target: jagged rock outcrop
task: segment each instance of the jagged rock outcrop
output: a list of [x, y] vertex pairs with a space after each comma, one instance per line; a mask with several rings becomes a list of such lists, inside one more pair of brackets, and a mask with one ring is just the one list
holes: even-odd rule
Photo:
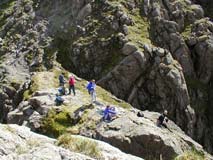
[[[212, 21], [208, 18], [204, 18], [204, 16], [208, 16], [212, 18], [211, 10], [212, 2], [208, 1], [204, 1], [174, 1], [173, 2], [167, 1], [161, 1], [158, 3], [155, 1], [150, 1], [150, 5], [146, 5], [148, 11], [147, 14], [151, 22], [151, 28], [153, 36], [153, 41], [158, 45], [169, 50], [175, 59], [178, 60], [183, 68], [183, 70], [189, 92], [191, 107], [195, 109], [196, 118], [197, 120], [195, 121], [193, 137], [205, 145], [208, 150], [211, 151], [212, 145], [208, 141], [212, 138], [210, 128], [211, 119], [206, 117], [211, 117], [210, 109], [212, 104], [211, 100], [211, 94], [212, 68], [210, 64], [212, 63], [212, 53], [211, 49], [212, 43]], [[203, 8], [198, 5], [196, 4], [201, 4]]]
[[188, 134], [193, 135], [193, 126], [195, 121], [195, 117], [193, 109], [191, 109], [190, 104], [189, 97], [185, 80], [183, 75], [181, 66], [174, 60], [169, 52], [161, 48], [151, 48], [145, 45], [144, 52], [136, 51], [127, 57], [118, 65], [106, 76], [97, 83], [109, 90], [115, 95], [122, 99], [126, 100], [134, 106], [138, 106], [138, 108], [143, 110], [145, 109], [156, 110], [160, 111], [163, 108], [168, 110], [171, 115], [178, 124], [184, 128], [189, 131]]

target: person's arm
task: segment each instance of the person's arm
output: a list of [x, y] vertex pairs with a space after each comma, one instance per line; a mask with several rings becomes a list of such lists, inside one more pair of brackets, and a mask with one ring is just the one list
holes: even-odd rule
[[116, 114], [118, 112], [111, 110], [107, 111], [112, 114]]
[[88, 83], [86, 87], [89, 91], [89, 88], [90, 84]]

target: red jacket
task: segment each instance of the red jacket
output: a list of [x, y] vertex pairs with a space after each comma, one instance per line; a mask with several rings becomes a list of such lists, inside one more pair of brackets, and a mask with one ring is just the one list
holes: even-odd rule
[[70, 77], [69, 82], [70, 85], [74, 85], [75, 84], [75, 80], [74, 77]]

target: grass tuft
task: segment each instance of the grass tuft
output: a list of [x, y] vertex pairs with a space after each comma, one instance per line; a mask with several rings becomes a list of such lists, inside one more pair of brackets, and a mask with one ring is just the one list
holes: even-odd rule
[[82, 153], [91, 157], [95, 158], [99, 158], [100, 156], [100, 149], [98, 147], [97, 143], [91, 140], [86, 139], [78, 137], [74, 137], [68, 134], [64, 134], [58, 138], [57, 145], [61, 146], [72, 151]]

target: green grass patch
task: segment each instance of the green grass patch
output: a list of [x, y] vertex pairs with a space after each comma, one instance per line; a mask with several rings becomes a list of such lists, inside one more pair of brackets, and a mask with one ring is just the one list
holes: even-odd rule
[[72, 120], [70, 116], [70, 112], [69, 112], [65, 109], [63, 109], [62, 112], [58, 113], [54, 110], [50, 110], [48, 113], [47, 117], [46, 117], [43, 119], [42, 128], [43, 131], [42, 132], [50, 136], [51, 137], [57, 137], [61, 135], [66, 132], [66, 129], [73, 126], [73, 124]]
[[78, 137], [74, 137], [68, 134], [64, 134], [58, 138], [57, 145], [61, 146], [74, 152], [78, 152], [89, 156], [95, 158], [99, 158], [101, 154], [100, 155], [100, 150], [97, 143], [91, 140]]
[[27, 100], [32, 97], [32, 94], [37, 91], [39, 90], [39, 86], [37, 82], [37, 79], [34, 75], [31, 79], [31, 83], [30, 88], [23, 93], [23, 100]]
[[187, 37], [188, 39], [191, 33], [192, 25], [193, 24], [188, 24], [185, 28], [183, 32], [181, 34], [186, 41]]
[[205, 160], [206, 158], [205, 159], [205, 154], [201, 151], [197, 151], [196, 149], [192, 149], [192, 150], [186, 152], [179, 156], [174, 159], [175, 160]]
[[129, 34], [127, 36], [132, 42], [136, 44], [137, 44], [140, 48], [142, 44], [151, 44], [150, 35], [149, 31], [150, 25], [148, 20], [144, 15], [143, 17], [140, 9], [135, 9], [134, 12], [128, 15], [133, 19], [134, 23], [134, 25], [128, 27]]

